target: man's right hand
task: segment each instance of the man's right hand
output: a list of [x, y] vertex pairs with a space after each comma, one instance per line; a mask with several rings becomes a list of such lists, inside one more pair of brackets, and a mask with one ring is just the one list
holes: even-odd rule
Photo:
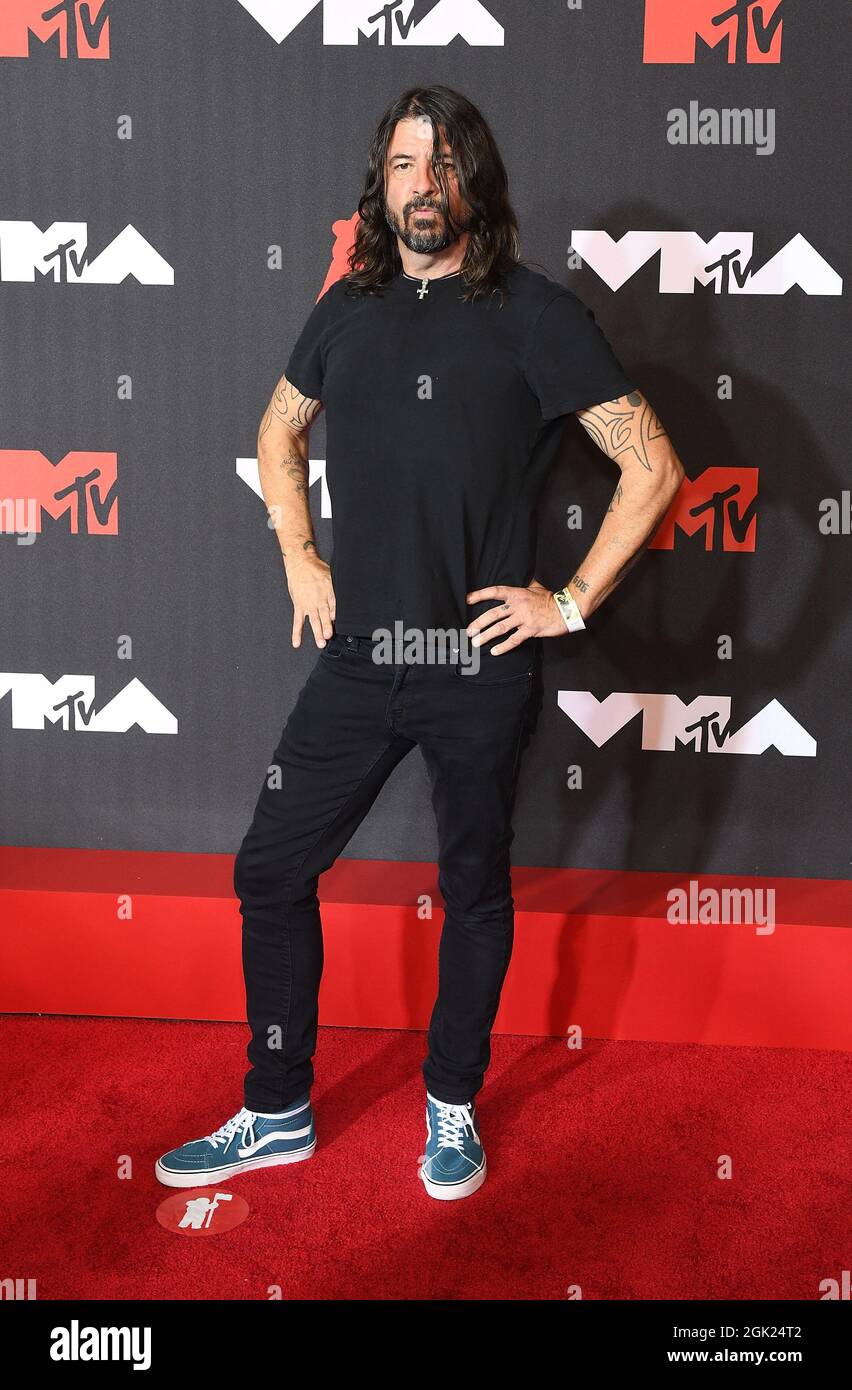
[[318, 648], [323, 648], [334, 633], [333, 622], [336, 611], [336, 602], [332, 583], [330, 566], [318, 556], [306, 556], [295, 561], [286, 567], [288, 589], [293, 603], [294, 611], [292, 644], [296, 649], [300, 646], [305, 619], [309, 619]]

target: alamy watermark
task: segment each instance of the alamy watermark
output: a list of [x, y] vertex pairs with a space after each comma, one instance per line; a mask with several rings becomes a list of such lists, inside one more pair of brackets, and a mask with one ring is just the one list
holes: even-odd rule
[[753, 146], [758, 155], [772, 155], [775, 150], [775, 108], [723, 108], [699, 107], [699, 102], [693, 99], [687, 108], [672, 108], [667, 113], [668, 126], [667, 139], [671, 145], [738, 145]]
[[668, 905], [667, 920], [673, 924], [702, 924], [723, 925], [734, 924], [755, 925], [755, 935], [775, 934], [775, 889], [729, 888], [718, 889], [711, 886], [701, 886], [697, 880], [691, 879], [687, 888], [672, 888], [666, 895]]
[[474, 639], [463, 629], [406, 627], [401, 620], [396, 620], [392, 631], [388, 628], [375, 628], [370, 636], [375, 644], [371, 657], [376, 664], [425, 664], [458, 664], [462, 674], [476, 673], [479, 669], [481, 647], [473, 645]]

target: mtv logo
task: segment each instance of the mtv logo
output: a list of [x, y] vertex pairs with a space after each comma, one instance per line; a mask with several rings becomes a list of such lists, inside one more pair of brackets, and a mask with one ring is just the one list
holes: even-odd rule
[[21, 530], [21, 501], [33, 504], [27, 511], [27, 528], [41, 534], [44, 514], [55, 520], [66, 517], [71, 534], [114, 535], [118, 534], [117, 489], [117, 455], [113, 452], [87, 451], [70, 451], [55, 466], [40, 450], [0, 450], [0, 534]]
[[53, 4], [45, 0], [3, 0], [0, 4], [0, 57], [26, 58], [42, 50], [62, 59], [109, 59], [109, 0], [90, 0], [80, 5], [74, 0]]
[[719, 466], [706, 469], [696, 478], [683, 480], [668, 512], [649, 545], [651, 549], [674, 549], [676, 529], [691, 537], [703, 531], [705, 551], [754, 552], [756, 541], [757, 490], [759, 470], [755, 468], [732, 468]]
[[470, 46], [503, 46], [504, 30], [479, 0], [437, 0], [418, 21], [412, 12], [421, 5], [419, 0], [392, 0], [391, 4], [376, 0], [238, 0], [241, 4], [279, 45], [315, 9], [322, 3], [323, 45], [355, 46], [363, 37], [381, 46], [446, 46], [459, 36]]
[[729, 63], [781, 63], [782, 0], [646, 0], [643, 61], [647, 63], [695, 64], [699, 50], [718, 52]]

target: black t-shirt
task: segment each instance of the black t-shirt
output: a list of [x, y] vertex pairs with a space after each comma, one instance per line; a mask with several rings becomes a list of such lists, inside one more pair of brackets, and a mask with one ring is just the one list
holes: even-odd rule
[[496, 584], [526, 586], [535, 576], [536, 502], [569, 414], [635, 390], [590, 310], [573, 292], [522, 263], [510, 271], [501, 308], [499, 293], [463, 302], [461, 275], [431, 279], [426, 296], [419, 298], [420, 281], [399, 273], [377, 294], [351, 296], [343, 278], [332, 284], [312, 310], [287, 363], [285, 376], [303, 395], [323, 401], [326, 423], [326, 475], [332, 503], [333, 550], [330, 562], [336, 601], [336, 632], [371, 635], [378, 627], [463, 628], [498, 601], [465, 602], [468, 591]]

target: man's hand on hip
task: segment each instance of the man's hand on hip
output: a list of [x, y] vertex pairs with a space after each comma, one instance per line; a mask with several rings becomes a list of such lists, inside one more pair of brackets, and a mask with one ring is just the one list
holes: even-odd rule
[[532, 636], [553, 637], [568, 635], [565, 622], [550, 590], [534, 579], [528, 587], [492, 586], [468, 593], [466, 597], [469, 604], [492, 598], [500, 600], [498, 604], [472, 621], [466, 629], [467, 635], [479, 638], [473, 642], [475, 647], [504, 634], [512, 634], [506, 641], [490, 649], [492, 654], [499, 654], [511, 650]]

